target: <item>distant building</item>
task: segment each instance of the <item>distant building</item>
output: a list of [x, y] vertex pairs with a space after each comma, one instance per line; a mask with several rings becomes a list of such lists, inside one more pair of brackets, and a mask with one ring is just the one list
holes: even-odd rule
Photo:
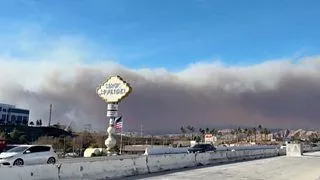
[[30, 111], [28, 110], [16, 108], [14, 105], [5, 104], [1, 104], [0, 102], [0, 124], [15, 124], [24, 125], [28, 125], [29, 119], [29, 115]]

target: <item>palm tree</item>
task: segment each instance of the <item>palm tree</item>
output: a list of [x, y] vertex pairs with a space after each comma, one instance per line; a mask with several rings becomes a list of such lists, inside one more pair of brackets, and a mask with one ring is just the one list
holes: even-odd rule
[[204, 135], [205, 134], [205, 130], [201, 128], [199, 128], [199, 132]]
[[260, 139], [262, 142], [262, 125], [259, 125], [258, 127], [260, 134]]
[[206, 133], [210, 133], [208, 132], [210, 131], [208, 127], [207, 127], [205, 131]]
[[243, 132], [243, 128], [242, 130], [239, 126], [238, 129], [239, 139], [238, 137], [239, 141], [238, 139], [239, 142], [241, 140], [241, 136]]
[[184, 135], [185, 135], [186, 131], [184, 127], [182, 125], [180, 128], [180, 132]]
[[201, 139], [201, 141], [203, 141], [205, 132], [205, 130], [201, 128], [199, 128], [199, 132], [202, 134]]
[[256, 142], [257, 129], [256, 128], [252, 128], [254, 129], [252, 130], [254, 134], [255, 142]]
[[247, 142], [248, 136], [248, 128], [246, 128], [243, 130], [243, 134], [244, 133], [246, 137], [245, 138]]
[[211, 129], [210, 133], [214, 135], [218, 134], [217, 133], [217, 130], [215, 129]]
[[265, 141], [267, 141], [267, 135], [269, 134], [269, 130], [266, 128], [264, 128], [263, 131], [265, 138], [264, 137]]
[[242, 133], [242, 130], [239, 126], [238, 128], [238, 132], [241, 133]]
[[235, 134], [236, 136], [236, 129], [232, 130], [231, 129], [231, 133], [233, 136], [232, 141], [234, 137]]
[[189, 131], [191, 131], [193, 127], [189, 125], [186, 127]]
[[252, 139], [251, 137], [253, 133], [253, 131], [254, 130], [250, 129], [248, 131], [249, 139], [250, 143]]
[[191, 133], [191, 138], [193, 141], [193, 134], [195, 130], [196, 129], [192, 126], [188, 125], [187, 128]]
[[237, 142], [239, 142], [239, 134], [241, 131], [240, 127], [233, 130], [233, 131], [236, 136]]

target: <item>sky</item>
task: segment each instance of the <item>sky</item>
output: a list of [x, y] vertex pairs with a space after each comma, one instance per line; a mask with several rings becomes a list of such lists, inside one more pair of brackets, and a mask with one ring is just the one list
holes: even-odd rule
[[133, 87], [133, 93], [124, 101], [122, 111], [127, 120], [126, 130], [139, 130], [142, 123], [147, 132], [177, 130], [182, 125], [204, 126], [215, 127], [219, 126], [240, 125], [256, 126], [260, 124], [270, 127], [293, 128], [317, 128], [320, 124], [318, 109], [320, 102], [319, 63], [320, 45], [319, 2], [315, 0], [271, 0], [267, 1], [245, 0], [241, 1], [221, 0], [164, 0], [158, 1], [138, 0], [132, 1], [116, 0], [80, 0], [55, 0], [20, 0], [8, 1], [0, 0], [0, 60], [1, 64], [0, 102], [10, 103], [31, 109], [31, 120], [41, 118], [46, 122], [49, 104], [53, 102], [54, 110], [53, 119], [57, 122], [67, 123], [72, 121], [75, 128], [80, 129], [86, 124], [92, 124], [94, 129], [101, 130], [105, 121], [105, 106], [95, 93], [95, 88], [102, 80], [110, 75], [117, 74], [124, 76]]

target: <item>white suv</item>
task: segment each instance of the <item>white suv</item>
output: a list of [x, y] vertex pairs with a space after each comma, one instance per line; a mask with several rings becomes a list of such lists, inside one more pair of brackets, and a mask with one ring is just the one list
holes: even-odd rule
[[55, 164], [57, 160], [57, 156], [52, 147], [53, 146], [47, 145], [21, 145], [0, 154], [0, 164], [3, 165], [8, 165], [19, 166], [26, 165], [45, 164]]

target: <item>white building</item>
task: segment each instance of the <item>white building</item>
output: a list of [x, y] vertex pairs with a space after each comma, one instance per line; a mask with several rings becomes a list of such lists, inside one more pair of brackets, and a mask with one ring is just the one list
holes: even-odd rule
[[16, 108], [14, 105], [4, 104], [0, 103], [0, 124], [13, 124], [28, 125], [30, 111], [28, 110]]

